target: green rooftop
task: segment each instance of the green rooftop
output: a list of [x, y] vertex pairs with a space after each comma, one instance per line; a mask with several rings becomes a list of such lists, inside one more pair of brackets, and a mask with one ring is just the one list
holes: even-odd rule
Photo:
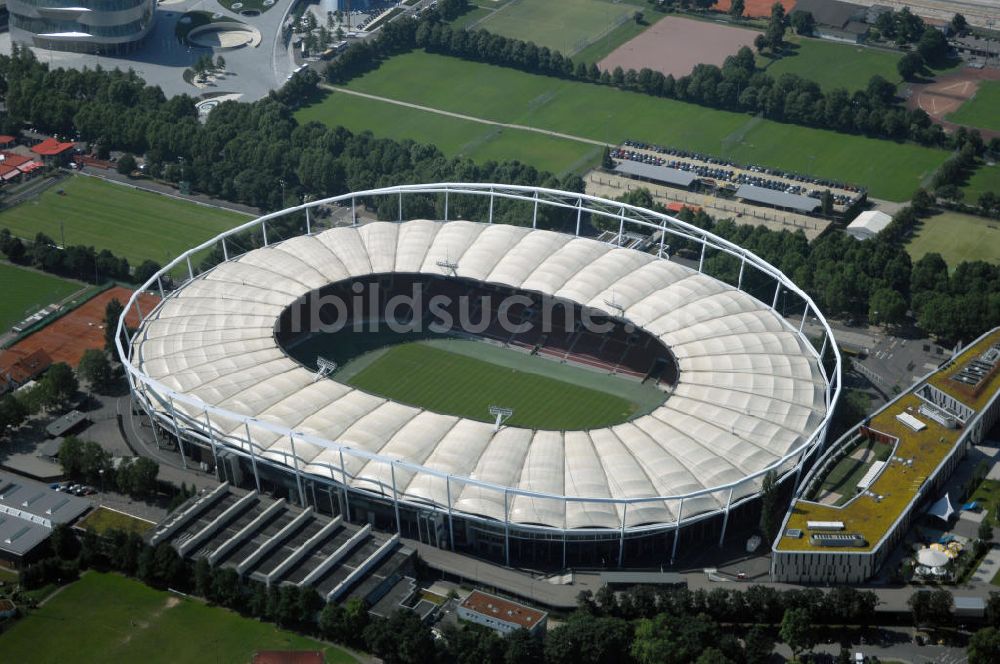
[[[917, 412], [923, 401], [914, 394], [920, 383], [908, 394], [872, 416], [868, 428], [897, 440], [898, 444], [888, 463], [879, 476], [869, 487], [869, 491], [881, 497], [878, 501], [873, 495], [859, 495], [841, 507], [799, 500], [794, 502], [785, 529], [801, 529], [801, 538], [789, 537], [782, 533], [777, 542], [777, 549], [781, 551], [803, 551], [848, 552], [871, 551], [910, 503], [917, 490], [938, 466], [957, 442], [963, 430], [946, 428]], [[962, 384], [949, 378], [967, 362], [981, 354], [993, 344], [1000, 342], [1000, 328], [971, 346], [929, 378], [927, 383], [958, 399], [978, 412], [1000, 387], [1000, 371], [994, 371], [974, 395]], [[841, 521], [844, 525], [843, 533], [862, 535], [866, 542], [865, 547], [823, 547], [812, 544], [807, 521]], [[908, 411], [927, 426], [917, 433], [899, 421], [896, 416]]]

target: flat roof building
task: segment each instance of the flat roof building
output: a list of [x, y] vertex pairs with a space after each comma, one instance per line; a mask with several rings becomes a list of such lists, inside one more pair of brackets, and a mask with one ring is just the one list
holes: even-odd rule
[[[798, 583], [860, 583], [873, 577], [905, 535], [915, 516], [923, 513], [925, 507], [945, 493], [945, 483], [971, 445], [981, 443], [989, 429], [1000, 420], [1000, 328], [993, 329], [907, 390], [833, 444], [802, 483], [802, 494], [792, 502], [772, 550], [771, 580]], [[814, 488], [820, 486], [846, 450], [859, 441], [873, 441], [892, 446], [889, 458], [868, 480], [867, 487], [839, 506], [815, 500]], [[843, 529], [833, 532], [817, 527], [819, 523], [839, 522]], [[915, 427], [907, 419], [918, 421], [923, 426]]]
[[17, 567], [33, 561], [41, 545], [47, 540], [56, 526], [74, 521], [92, 507], [92, 503], [85, 499], [51, 489], [44, 484], [10, 473], [0, 472], [0, 560]]
[[460, 619], [485, 626], [503, 635], [509, 634], [520, 629], [525, 629], [535, 635], [543, 632], [547, 623], [547, 613], [540, 611], [519, 603], [476, 590], [471, 593], [460, 605], [457, 612]]

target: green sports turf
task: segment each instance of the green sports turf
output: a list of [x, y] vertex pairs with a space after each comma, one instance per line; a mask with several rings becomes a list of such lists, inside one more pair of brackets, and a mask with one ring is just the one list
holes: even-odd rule
[[974, 96], [963, 104], [957, 111], [948, 115], [946, 119], [960, 124], [989, 130], [1000, 131], [1000, 81], [983, 81]]
[[917, 260], [927, 253], [935, 252], [940, 253], [952, 270], [962, 261], [980, 260], [1000, 264], [1000, 221], [954, 212], [944, 212], [923, 220], [905, 248], [913, 260]]
[[602, 0], [513, 0], [480, 21], [476, 27], [488, 30], [493, 33], [534, 43], [572, 56], [603, 36], [618, 25], [630, 21], [635, 12], [644, 10], [640, 3], [632, 4]]
[[246, 664], [257, 650], [322, 650], [329, 664], [347, 664], [357, 661], [344, 651], [255, 620], [244, 618], [233, 612], [152, 589], [139, 582], [116, 575], [91, 572], [64, 589], [39, 608], [0, 635], [0, 660], [7, 662], [61, 663], [66, 662], [138, 662], [143, 664], [219, 662]]
[[844, 88], [850, 91], [865, 89], [871, 76], [878, 75], [897, 85], [901, 80], [896, 67], [901, 54], [879, 49], [850, 44], [845, 44], [796, 36], [790, 39], [792, 46], [787, 55], [774, 60], [758, 55], [758, 65], [765, 68], [768, 74], [776, 78], [784, 73], [792, 73], [817, 82], [825, 90]]
[[991, 192], [1000, 196], [1000, 164], [995, 163], [991, 164], [984, 164], [977, 168], [963, 188], [964, 198], [964, 202], [975, 205], [982, 194], [987, 192]]
[[83, 284], [32, 270], [0, 262], [0, 302], [0, 332], [7, 332], [14, 325], [45, 306], [59, 301], [84, 287]]
[[[639, 411], [639, 405], [618, 395], [542, 374], [476, 358], [469, 354], [449, 351], [430, 343], [412, 342], [393, 346], [381, 352], [380, 356], [346, 382], [353, 386], [401, 402], [438, 412], [489, 422], [489, 405], [497, 405], [512, 408], [515, 413], [507, 423], [514, 426], [554, 430], [595, 428], [627, 420]], [[526, 364], [562, 366], [548, 360], [517, 353]], [[580, 368], [572, 369], [589, 374], [587, 381], [597, 377], [605, 378], [610, 390], [610, 382], [627, 382], [622, 378], [606, 376]], [[481, 342], [464, 342], [482, 348]]]
[[344, 126], [356, 133], [371, 129], [380, 137], [401, 140], [408, 139], [435, 144], [449, 157], [458, 156], [468, 158], [480, 163], [490, 160], [502, 161], [516, 159], [540, 169], [560, 175], [600, 160], [601, 147], [521, 130], [503, 128], [414, 109], [405, 109], [380, 101], [334, 93], [322, 103], [300, 110], [297, 117], [302, 123], [313, 120]]
[[38, 231], [47, 234], [57, 242], [62, 243], [61, 224], [67, 245], [81, 244], [109, 250], [136, 265], [148, 258], [164, 264], [186, 250], [232, 227], [250, 220], [248, 216], [111, 183], [93, 177], [73, 176], [50, 187], [38, 197], [0, 212], [0, 228], [8, 228], [15, 235], [32, 240]]
[[[351, 81], [349, 87], [363, 92], [481, 118], [539, 128], [614, 144], [628, 138], [698, 151], [865, 185], [875, 197], [903, 202], [948, 156], [946, 151], [769, 121], [743, 114], [712, 109], [591, 84], [524, 73], [520, 71], [417, 51], [389, 59], [377, 70]], [[428, 114], [381, 102], [389, 108], [380, 116], [349, 110], [360, 100], [337, 94], [299, 112], [298, 119], [343, 124], [353, 130], [370, 129], [377, 135], [408, 133], [408, 137], [425, 142], [450, 144], [454, 119], [427, 121]], [[491, 146], [495, 158], [517, 159], [539, 166], [525, 156], [523, 143], [508, 142], [507, 137], [498, 137]], [[548, 154], [549, 164], [558, 159], [562, 168], [550, 169], [558, 172], [581, 165], [575, 156]], [[367, 111], [372, 101], [362, 100]]]
[[155, 524], [149, 521], [129, 515], [119, 511], [110, 509], [103, 506], [99, 507], [87, 515], [77, 523], [77, 527], [102, 535], [111, 530], [117, 530], [125, 532], [133, 532], [141, 535], [151, 529]]

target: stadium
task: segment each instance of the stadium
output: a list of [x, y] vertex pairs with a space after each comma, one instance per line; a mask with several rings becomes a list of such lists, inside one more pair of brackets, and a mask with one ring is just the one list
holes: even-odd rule
[[[766, 472], [792, 484], [823, 443], [840, 390], [840, 359], [828, 325], [810, 299], [781, 272], [751, 253], [688, 223], [650, 210], [572, 192], [508, 185], [450, 183], [388, 187], [314, 201], [258, 218], [180, 255], [138, 290], [162, 295], [155, 309], [143, 312], [134, 296], [119, 321], [118, 347], [136, 403], [191, 459], [214, 465], [227, 480], [287, 496], [314, 509], [442, 547], [518, 566], [545, 568], [674, 563], [685, 542], [723, 541], [730, 520], [749, 522]], [[317, 213], [332, 206], [351, 207], [354, 224], [314, 231]], [[357, 224], [361, 205], [396, 220]], [[198, 257], [215, 248], [222, 261], [199, 272]], [[123, 322], [130, 312], [142, 322], [132, 331]]]

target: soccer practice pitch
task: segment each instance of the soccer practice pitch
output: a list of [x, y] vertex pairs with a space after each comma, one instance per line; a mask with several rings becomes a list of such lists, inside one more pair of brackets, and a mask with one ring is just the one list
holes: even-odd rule
[[39, 231], [61, 244], [92, 246], [99, 251], [106, 249], [136, 265], [147, 259], [164, 264], [186, 250], [232, 227], [250, 220], [248, 216], [104, 181], [94, 177], [75, 176], [58, 181], [36, 198], [0, 211], [0, 228], [8, 228], [14, 235], [31, 241]]
[[9, 331], [12, 326], [49, 304], [55, 303], [86, 287], [83, 284], [33, 270], [4, 263], [0, 263], [0, 322], [0, 333]]
[[[943, 150], [775, 122], [741, 113], [724, 111], [594, 84], [530, 74], [511, 69], [418, 51], [389, 58], [378, 69], [352, 80], [346, 87], [355, 91], [387, 98], [386, 102], [336, 92], [296, 113], [300, 123], [314, 120], [356, 131], [371, 130], [375, 135], [435, 144], [448, 156], [460, 155], [481, 161], [480, 146], [490, 144], [489, 158], [516, 160], [559, 173], [597, 165], [602, 145], [614, 145], [629, 138], [813, 175], [867, 186], [872, 196], [903, 202], [949, 155]], [[510, 123], [568, 135], [560, 137], [475, 122], [402, 106], [391, 102], [400, 101], [496, 122]], [[535, 153], [525, 150], [525, 142], [541, 145], [546, 142], [544, 165]]]
[[[666, 394], [652, 384], [572, 365], [479, 341], [443, 337], [413, 341], [383, 335], [375, 338], [385, 343], [397, 342], [370, 351], [359, 345], [353, 347], [362, 353], [343, 363], [332, 379], [392, 400], [440, 413], [491, 422], [490, 405], [514, 410], [507, 425], [550, 430], [590, 429], [622, 422], [652, 410], [664, 401]], [[303, 360], [307, 352], [326, 355], [318, 351], [323, 344], [351, 348], [353, 343], [341, 333], [315, 338], [306, 352], [302, 346], [294, 353]], [[357, 338], [365, 333], [353, 333]]]
[[[475, 29], [485, 29], [493, 33], [534, 43], [571, 56], [590, 45], [615, 28], [633, 20], [635, 12], [644, 10], [639, 1], [632, 4], [600, 0], [512, 0], [499, 6], [475, 25]], [[481, 0], [480, 6], [494, 4], [486, 0]]]
[[961, 124], [979, 128], [1000, 131], [1000, 81], [982, 81], [974, 96], [963, 104], [957, 111], [947, 116], [948, 120]]
[[980, 260], [1000, 265], [1000, 221], [954, 212], [946, 211], [921, 220], [905, 248], [914, 262], [928, 253], [936, 252], [942, 255], [950, 270], [954, 271], [960, 262]]
[[0, 660], [7, 662], [139, 662], [146, 664], [189, 662], [218, 662], [246, 664], [258, 650], [323, 650], [328, 664], [349, 664], [357, 661], [344, 651], [223, 609], [153, 589], [140, 582], [117, 575], [90, 572], [53, 596], [40, 608], [33, 611], [0, 635]]

